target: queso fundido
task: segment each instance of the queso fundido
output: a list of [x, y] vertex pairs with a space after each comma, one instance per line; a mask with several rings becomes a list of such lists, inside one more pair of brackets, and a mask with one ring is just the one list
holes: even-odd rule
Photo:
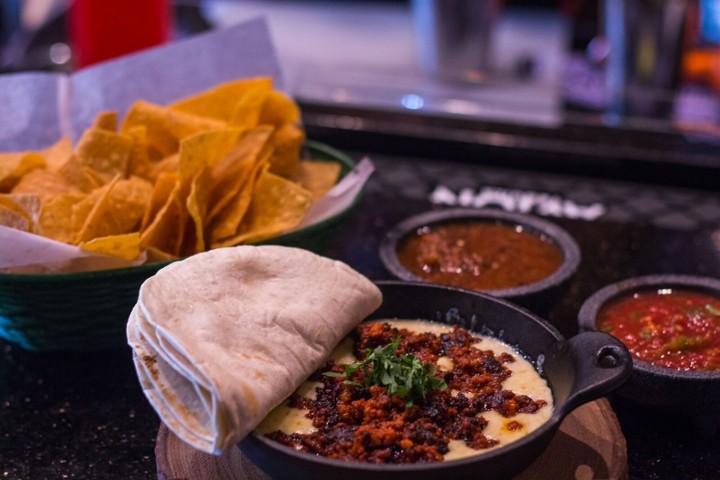
[[284, 403], [267, 417], [257, 432], [294, 449], [332, 458], [371, 463], [396, 463], [435, 462], [475, 455], [526, 436], [546, 421], [553, 412], [553, 400], [549, 386], [528, 361], [512, 348], [494, 338], [476, 335], [465, 329], [421, 321], [392, 321], [365, 322], [334, 351], [329, 362], [317, 372]]

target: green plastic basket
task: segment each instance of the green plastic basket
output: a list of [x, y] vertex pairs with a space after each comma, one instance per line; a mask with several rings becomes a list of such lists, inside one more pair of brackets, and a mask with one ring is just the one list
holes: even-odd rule
[[[82, 351], [99, 350], [122, 346], [126, 341], [125, 327], [131, 310], [137, 300], [140, 284], [172, 261], [127, 268], [77, 273], [53, 274], [0, 274], [0, 337], [25, 349], [33, 351]], [[338, 227], [356, 206], [362, 195], [361, 191], [350, 206], [331, 218], [261, 243], [300, 247], [322, 254], [326, 250]], [[354, 167], [352, 159], [343, 153], [321, 143], [308, 141], [306, 145], [306, 156], [313, 159], [340, 163], [342, 177]]]

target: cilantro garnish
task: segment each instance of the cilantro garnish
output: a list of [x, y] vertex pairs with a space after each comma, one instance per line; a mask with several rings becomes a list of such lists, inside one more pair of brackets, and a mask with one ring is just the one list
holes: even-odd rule
[[361, 361], [346, 365], [344, 373], [330, 372], [323, 373], [327, 376], [349, 378], [342, 383], [357, 385], [361, 385], [357, 382], [349, 380], [355, 372], [362, 371], [365, 377], [364, 389], [368, 389], [374, 385], [387, 387], [388, 395], [397, 395], [401, 398], [408, 399], [408, 405], [412, 405], [413, 399], [424, 398], [433, 390], [438, 389], [443, 390], [447, 388], [447, 384], [443, 379], [436, 377], [436, 368], [434, 364], [424, 364], [415, 355], [397, 353], [400, 343], [400, 338], [396, 337], [390, 344], [366, 350], [366, 358]]

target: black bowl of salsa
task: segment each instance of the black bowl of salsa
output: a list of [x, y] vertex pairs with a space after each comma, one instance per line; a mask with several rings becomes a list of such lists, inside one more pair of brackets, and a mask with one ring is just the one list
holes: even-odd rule
[[629, 278], [602, 288], [587, 299], [579, 311], [579, 327], [581, 331], [605, 331], [623, 342], [633, 355], [634, 372], [632, 378], [616, 393], [637, 403], [694, 416], [702, 415], [710, 426], [720, 424], [720, 279], [699, 276], [662, 274]]
[[400, 280], [430, 283], [478, 291], [516, 303], [540, 314], [546, 313], [565, 290], [581, 262], [581, 251], [572, 236], [553, 222], [535, 216], [492, 209], [472, 209], [461, 208], [430, 211], [407, 218], [387, 232], [380, 245], [380, 257], [387, 271]]

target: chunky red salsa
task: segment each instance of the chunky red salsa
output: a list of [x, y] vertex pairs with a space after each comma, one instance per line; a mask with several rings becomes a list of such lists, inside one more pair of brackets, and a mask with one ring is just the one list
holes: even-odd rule
[[563, 257], [560, 249], [540, 236], [525, 231], [520, 227], [476, 221], [447, 222], [441, 225], [423, 227], [403, 241], [398, 250], [398, 257], [401, 264], [415, 275], [434, 283], [477, 290], [498, 290], [518, 287], [536, 282], [550, 275], [560, 267]]
[[598, 329], [609, 333], [624, 342], [635, 358], [659, 366], [682, 370], [720, 370], [720, 298], [705, 293], [671, 289], [660, 289], [655, 291], [642, 291], [616, 301], [601, 309], [596, 322]]

